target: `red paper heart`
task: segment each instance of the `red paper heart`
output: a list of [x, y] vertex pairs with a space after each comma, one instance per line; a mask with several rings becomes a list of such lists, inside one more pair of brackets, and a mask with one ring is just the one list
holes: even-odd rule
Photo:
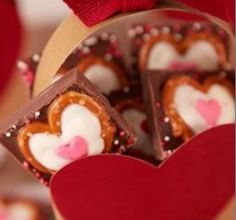
[[180, 220], [208, 220], [213, 218], [229, 200], [234, 194], [234, 125], [225, 125], [210, 129], [197, 136], [178, 149], [169, 159], [157, 168], [145, 162], [135, 159], [123, 156], [113, 155], [102, 155], [85, 158], [72, 163], [56, 173], [51, 183], [51, 191], [53, 199], [58, 209], [66, 219], [72, 220], [83, 219], [89, 220], [100, 219], [118, 220], [145, 219], [171, 220], [175, 219]]
[[9, 78], [14, 67], [18, 54], [20, 45], [21, 35], [21, 28], [19, 18], [18, 18], [14, 2], [13, 0], [4, 0], [0, 2], [0, 53], [1, 57], [0, 62], [1, 69], [0, 78], [0, 92], [6, 85], [7, 81]]

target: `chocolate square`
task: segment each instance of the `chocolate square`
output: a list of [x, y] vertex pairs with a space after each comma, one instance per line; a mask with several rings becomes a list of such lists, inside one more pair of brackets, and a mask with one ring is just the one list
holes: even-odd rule
[[[23, 156], [22, 152], [19, 148], [19, 142], [18, 137], [20, 129], [24, 128], [29, 124], [37, 122], [49, 124], [48, 115], [49, 108], [55, 100], [70, 92], [81, 94], [92, 99], [101, 110], [101, 112], [107, 116], [108, 123], [114, 130], [113, 138], [109, 141], [112, 143], [109, 152], [107, 150], [106, 153], [113, 152], [123, 153], [131, 145], [135, 142], [136, 138], [132, 130], [130, 129], [116, 110], [112, 108], [106, 99], [94, 85], [75, 69], [74, 69], [59, 80], [50, 86], [40, 94], [24, 105], [16, 112], [8, 117], [5, 121], [1, 122], [0, 133], [0, 142], [23, 164], [26, 168], [31, 170], [42, 182], [47, 183], [47, 181], [51, 176], [52, 173], [42, 172], [42, 170], [37, 169]], [[86, 104], [79, 103], [80, 104], [86, 107]], [[102, 122], [98, 116], [97, 117], [100, 121], [100, 125]], [[65, 108], [62, 108], [61, 115]]]
[[152, 139], [152, 143], [156, 153], [156, 157], [159, 161], [163, 159], [170, 153], [182, 144], [184, 141], [181, 136], [177, 137], [173, 134], [172, 126], [170, 117], [168, 117], [163, 108], [162, 92], [165, 84], [171, 77], [178, 76], [188, 76], [196, 80], [199, 84], [203, 83], [206, 78], [212, 76], [216, 76], [222, 79], [228, 80], [234, 88], [234, 71], [223, 71], [201, 72], [193, 71], [183, 72], [167, 71], [163, 70], [157, 71], [148, 70], [142, 74], [143, 96], [144, 101], [146, 109], [148, 113], [149, 128], [150, 128]]

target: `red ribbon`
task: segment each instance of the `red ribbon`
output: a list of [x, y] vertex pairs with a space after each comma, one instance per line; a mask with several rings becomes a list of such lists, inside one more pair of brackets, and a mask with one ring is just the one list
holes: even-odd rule
[[16, 9], [15, 5], [14, 0], [0, 0], [0, 57], [1, 55], [0, 64], [1, 69], [0, 76], [0, 93], [6, 85], [9, 79], [14, 68], [17, 57], [19, 52], [21, 39], [21, 27], [18, 15]]
[[[91, 26], [100, 22], [111, 16], [120, 12], [128, 12], [135, 11], [153, 9], [157, 0], [64, 0], [68, 5], [74, 12], [87, 26]], [[208, 0], [201, 1], [185, 0], [178, 0], [181, 2], [205, 12], [212, 14], [228, 21], [234, 24], [234, 0], [214, 0], [216, 1]]]
[[153, 8], [155, 5], [157, 0], [64, 0], [68, 5], [74, 12], [82, 21], [85, 25], [89, 26], [89, 27], [98, 23], [102, 21], [111, 16], [120, 12], [129, 12], [143, 10], [147, 10]]

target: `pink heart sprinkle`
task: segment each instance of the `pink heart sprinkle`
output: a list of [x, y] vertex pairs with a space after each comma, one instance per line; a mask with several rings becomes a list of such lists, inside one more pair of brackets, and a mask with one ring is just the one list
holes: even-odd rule
[[208, 100], [198, 99], [196, 103], [196, 108], [197, 110], [201, 115], [210, 127], [215, 126], [220, 115], [221, 109], [221, 107], [218, 101], [211, 99], [213, 100]]
[[67, 144], [63, 144], [65, 145], [59, 146], [56, 150], [56, 154], [61, 157], [65, 159], [71, 160], [75, 160], [87, 155], [88, 151], [88, 147], [87, 143], [84, 138], [80, 137], [81, 136], [77, 136], [73, 138], [72, 138], [70, 142]]
[[192, 70], [196, 68], [196, 64], [193, 63], [188, 61], [174, 61], [170, 63], [169, 68], [171, 68], [173, 70], [178, 70], [176, 71], [181, 70]]

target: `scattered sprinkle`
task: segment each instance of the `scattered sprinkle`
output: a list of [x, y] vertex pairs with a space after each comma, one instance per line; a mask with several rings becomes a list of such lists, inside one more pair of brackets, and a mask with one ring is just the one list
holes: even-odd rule
[[153, 28], [150, 32], [151, 36], [157, 36], [159, 34], [159, 30], [155, 28]]
[[22, 163], [23, 168], [25, 169], [29, 169], [29, 163], [25, 161]]
[[114, 140], [114, 145], [118, 145], [119, 144], [119, 140], [115, 139], [117, 140]]
[[128, 32], [128, 36], [131, 38], [135, 37], [136, 33], [134, 29], [129, 29]]
[[193, 25], [193, 28], [196, 30], [200, 30], [202, 27], [200, 23], [199, 22], [195, 22]]
[[126, 134], [125, 133], [124, 131], [120, 131], [119, 136], [122, 137]]
[[170, 141], [170, 137], [169, 136], [165, 136], [164, 139], [166, 142]]
[[170, 28], [166, 26], [162, 28], [161, 32], [165, 34], [169, 34], [170, 32]]
[[180, 33], [176, 33], [175, 35], [175, 39], [178, 41], [182, 40], [183, 38], [183, 37]]
[[11, 133], [9, 132], [8, 132], [4, 135], [7, 137], [11, 137]]
[[40, 59], [40, 55], [38, 54], [34, 54], [32, 58], [35, 62], [38, 62]]
[[130, 92], [130, 87], [127, 86], [123, 88], [123, 91], [126, 93]]
[[95, 37], [91, 37], [85, 40], [84, 43], [85, 44], [88, 46], [91, 46], [97, 43], [97, 41], [98, 41], [96, 37], [94, 36]]
[[144, 30], [144, 28], [140, 25], [138, 26], [137, 27], [136, 25], [135, 30], [137, 34], [142, 34]]
[[148, 41], [150, 39], [150, 35], [147, 33], [146, 32], [143, 36], [143, 40], [146, 41]]
[[109, 37], [110, 36], [106, 33], [103, 33], [100, 37], [103, 41], [107, 41]]
[[40, 111], [36, 111], [34, 114], [37, 119], [40, 115]]
[[21, 60], [20, 59], [17, 63], [17, 67], [22, 70], [24, 71], [27, 70], [28, 66], [28, 64]]
[[16, 125], [12, 125], [11, 129], [12, 128], [14, 131], [16, 129]]
[[111, 34], [109, 38], [110, 42], [114, 42], [118, 40], [117, 39], [116, 35], [112, 34]]
[[82, 49], [82, 51], [84, 54], [88, 54], [90, 52], [90, 48], [86, 46], [85, 45]]
[[160, 102], [156, 102], [156, 104], [155, 104], [158, 109], [160, 106]]
[[164, 120], [164, 122], [168, 123], [170, 121], [169, 117], [165, 117]]
[[112, 59], [112, 55], [110, 53], [106, 53], [104, 56], [104, 59], [108, 61], [111, 61]]

